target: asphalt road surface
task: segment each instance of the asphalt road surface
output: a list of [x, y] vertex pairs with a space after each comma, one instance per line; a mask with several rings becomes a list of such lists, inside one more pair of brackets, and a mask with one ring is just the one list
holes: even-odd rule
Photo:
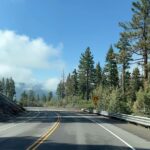
[[61, 109], [37, 108], [28, 108], [28, 111], [12, 120], [5, 122], [0, 122], [0, 150], [36, 150], [34, 149], [43, 150], [150, 150], [150, 130], [143, 127], [116, 120], [103, 117], [91, 114], [87, 114], [79, 111], [73, 111], [65, 109], [59, 110]]

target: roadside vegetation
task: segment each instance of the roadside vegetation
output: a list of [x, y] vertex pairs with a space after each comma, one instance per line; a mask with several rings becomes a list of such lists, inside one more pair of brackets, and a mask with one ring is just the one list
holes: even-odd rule
[[[37, 92], [33, 90], [27, 90], [29, 91], [24, 91], [21, 95], [21, 97], [19, 101], [19, 103], [20, 105], [25, 107], [30, 106], [47, 106], [52, 99], [53, 97], [53, 92], [51, 91], [47, 93], [49, 94], [44, 94], [44, 93], [41, 95], [37, 94]], [[54, 103], [55, 105], [55, 102]]]
[[58, 85], [57, 89], [57, 93], [59, 101], [64, 104], [68, 105], [69, 102], [72, 106], [76, 105], [88, 107], [94, 107], [92, 100], [93, 96], [99, 96], [99, 103], [97, 108], [101, 110], [105, 110], [111, 112], [131, 114], [146, 115], [150, 115], [150, 65], [149, 61], [150, 57], [150, 0], [140, 0], [132, 2], [132, 19], [129, 21], [124, 23], [122, 22], [118, 24], [122, 29], [119, 40], [113, 45], [111, 45], [107, 52], [106, 57], [106, 62], [104, 67], [101, 67], [99, 62], [95, 63], [94, 61], [94, 57], [89, 47], [81, 54], [79, 63], [78, 68], [73, 70], [74, 71], [65, 78], [64, 72], [62, 79]]

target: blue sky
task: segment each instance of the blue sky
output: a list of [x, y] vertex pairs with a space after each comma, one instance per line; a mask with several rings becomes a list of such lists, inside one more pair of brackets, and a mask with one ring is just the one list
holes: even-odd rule
[[[28, 40], [31, 41], [38, 38], [42, 38], [43, 42], [48, 45], [52, 45], [57, 52], [58, 49], [59, 57], [57, 54], [57, 62], [53, 61], [52, 63], [57, 63], [58, 61], [64, 63], [64, 69], [66, 73], [71, 72], [74, 68], [78, 66], [79, 59], [80, 55], [88, 46], [90, 47], [95, 59], [95, 62], [100, 62], [103, 67], [105, 61], [105, 57], [108, 49], [110, 45], [116, 43], [119, 37], [120, 27], [118, 26], [118, 22], [123, 21], [129, 21], [131, 18], [131, 6], [132, 0], [0, 0], [0, 30], [3, 31], [7, 30], [8, 31], [14, 32], [15, 35], [24, 35], [31, 39]], [[58, 69], [54, 69], [30, 68], [30, 71], [36, 80], [42, 80], [40, 81], [48, 80], [48, 78], [60, 78], [63, 67]], [[55, 60], [56, 55], [53, 59], [52, 57], [48, 60], [51, 64], [51, 59]], [[26, 66], [24, 69], [28, 69]]]

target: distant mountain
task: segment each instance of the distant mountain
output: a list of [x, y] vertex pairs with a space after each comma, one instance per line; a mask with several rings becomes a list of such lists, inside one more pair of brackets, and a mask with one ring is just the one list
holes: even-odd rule
[[42, 84], [29, 84], [21, 83], [17, 83], [16, 86], [16, 96], [17, 100], [20, 99], [21, 94], [23, 91], [27, 91], [31, 90], [35, 91], [35, 93], [40, 95], [40, 96], [44, 94], [47, 94], [49, 92], [47, 90], [43, 89], [43, 88]]

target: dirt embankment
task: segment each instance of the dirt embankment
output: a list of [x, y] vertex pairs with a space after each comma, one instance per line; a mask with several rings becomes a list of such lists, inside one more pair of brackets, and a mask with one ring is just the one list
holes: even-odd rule
[[3, 121], [13, 117], [19, 114], [20, 113], [25, 111], [25, 109], [18, 105], [14, 102], [4, 95], [0, 93], [0, 121]]

